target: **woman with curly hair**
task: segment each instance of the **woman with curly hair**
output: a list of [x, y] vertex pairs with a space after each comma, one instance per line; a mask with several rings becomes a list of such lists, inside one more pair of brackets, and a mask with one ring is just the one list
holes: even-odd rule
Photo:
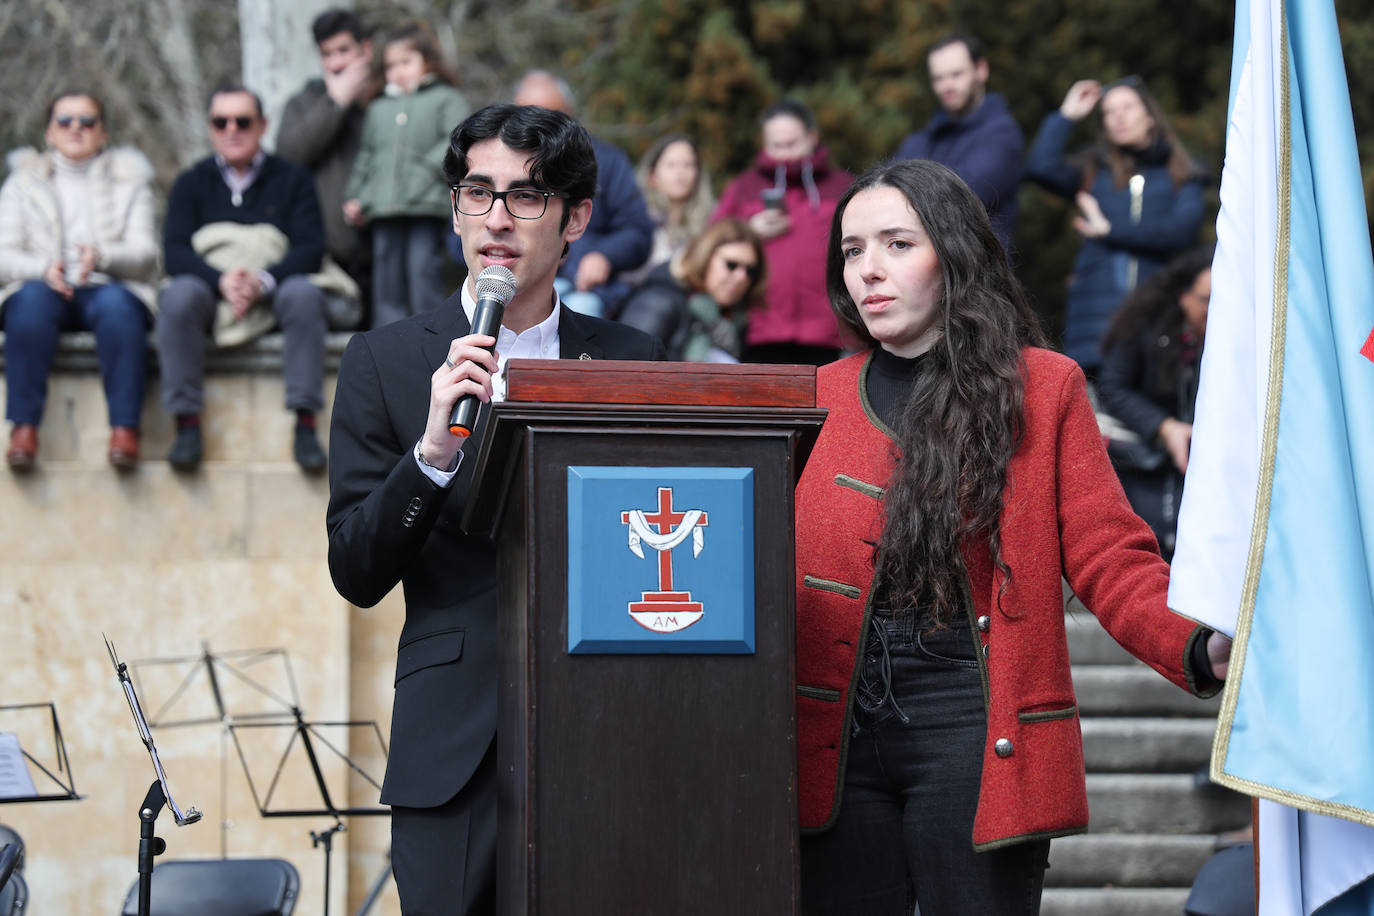
[[950, 169], [918, 160], [882, 165], [862, 175], [837, 204], [827, 252], [827, 288], [841, 325], [872, 347], [817, 371], [817, 403], [830, 412], [796, 490], [797, 692], [803, 913], [911, 914], [914, 902], [928, 913], [1037, 913], [1051, 837], [1084, 832], [1088, 821], [1082, 745], [1065, 635], [1061, 575], [1120, 643], [1177, 685], [1203, 697], [1219, 690], [1230, 642], [1167, 608], [1168, 571], [1148, 527], [1129, 508], [1100, 440], [1082, 373], [1071, 360], [1049, 351], [979, 200]]
[[1177, 510], [1192, 437], [1192, 424], [1210, 296], [1213, 249], [1209, 246], [1186, 252], [1157, 272], [1123, 302], [1102, 342], [1103, 360], [1097, 387], [1102, 409], [1139, 438], [1134, 449], [1108, 448], [1133, 509], [1153, 527], [1166, 560], [1173, 555]]
[[[1104, 86], [1092, 79], [1073, 83], [1059, 109], [1046, 116], [1027, 154], [1026, 175], [1050, 191], [1074, 201], [1078, 211], [1073, 226], [1083, 238], [1067, 295], [1063, 350], [1093, 378], [1100, 364], [1100, 341], [1120, 301], [1140, 283], [1178, 253], [1197, 243], [1204, 212], [1202, 173], [1174, 131], [1165, 114], [1139, 78], [1132, 76]], [[1071, 156], [1065, 152], [1076, 122], [1095, 114], [1097, 138], [1087, 150]]]

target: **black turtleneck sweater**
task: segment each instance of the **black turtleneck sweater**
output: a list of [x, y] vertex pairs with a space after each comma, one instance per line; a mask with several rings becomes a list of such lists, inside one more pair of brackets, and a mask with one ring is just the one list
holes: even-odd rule
[[864, 383], [870, 406], [881, 421], [894, 431], [898, 429], [902, 411], [909, 399], [929, 350], [913, 358], [901, 358], [880, 347], [875, 350]]

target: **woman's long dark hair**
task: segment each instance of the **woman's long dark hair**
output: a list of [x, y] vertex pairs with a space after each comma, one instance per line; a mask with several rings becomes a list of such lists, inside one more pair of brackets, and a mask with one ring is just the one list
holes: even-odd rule
[[947, 624], [963, 616], [958, 584], [963, 565], [960, 546], [968, 538], [986, 538], [995, 564], [1008, 576], [1011, 572], [1001, 559], [999, 522], [1009, 462], [1022, 436], [1024, 389], [1021, 348], [1044, 345], [1044, 336], [978, 198], [952, 170], [931, 161], [913, 160], [879, 165], [860, 176], [836, 205], [827, 255], [827, 286], [831, 305], [840, 322], [860, 339], [875, 344], [846, 288], [840, 243], [843, 216], [857, 194], [888, 186], [904, 194], [936, 250], [943, 282], [940, 310], [944, 333], [927, 354], [896, 431], [900, 459], [886, 490], [884, 531], [874, 553], [878, 591], [876, 600], [898, 609], [913, 608]]
[[1209, 245], [1195, 248], [1181, 254], [1154, 273], [1123, 300], [1101, 342], [1101, 350], [1105, 356], [1118, 344], [1132, 339], [1150, 329], [1158, 340], [1167, 339], [1160, 347], [1157, 376], [1151, 380], [1151, 394], [1168, 400], [1177, 396], [1182, 365], [1182, 330], [1185, 324], [1185, 318], [1179, 298], [1194, 285], [1200, 275], [1211, 267], [1215, 248]]

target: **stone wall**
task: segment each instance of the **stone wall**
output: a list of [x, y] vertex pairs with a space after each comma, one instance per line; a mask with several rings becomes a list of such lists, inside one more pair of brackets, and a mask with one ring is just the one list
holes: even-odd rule
[[[279, 654], [252, 664], [234, 653], [259, 648], [283, 648], [306, 720], [375, 720], [388, 735], [394, 646], [404, 611], [397, 592], [374, 609], [355, 609], [334, 592], [326, 565], [326, 478], [303, 476], [290, 457], [293, 416], [284, 410], [276, 341], [270, 338], [251, 351], [212, 360], [205, 415], [206, 460], [198, 474], [178, 475], [162, 460], [172, 440], [171, 420], [160, 410], [156, 380], [151, 378], [143, 415], [143, 463], [132, 475], [119, 475], [104, 461], [108, 432], [104, 399], [87, 340], [68, 338], [51, 383], [36, 472], [24, 477], [0, 471], [0, 705], [55, 701], [80, 800], [0, 805], [0, 822], [16, 828], [26, 841], [30, 912], [98, 916], [114, 913], [137, 877], [138, 807], [154, 775], [100, 637], [106, 633], [126, 661], [200, 657], [207, 647], [290, 703], [292, 687]], [[277, 856], [293, 862], [302, 877], [298, 914], [323, 912], [324, 857], [309, 836], [333, 823], [326, 817], [261, 818], [231, 735], [214, 723], [154, 729], [177, 803], [203, 811], [202, 822], [178, 829], [166, 811], [157, 823], [169, 858]], [[353, 914], [386, 864], [389, 820], [384, 817], [351, 817], [333, 843], [330, 911]], [[209, 714], [214, 704], [202, 662], [136, 666], [148, 716], [169, 721]], [[237, 729], [261, 796], [292, 731], [279, 728]], [[270, 808], [319, 807], [296, 746]], [[339, 806], [375, 806], [378, 791], [323, 753]], [[15, 731], [40, 761], [52, 753], [41, 715], [0, 711], [0, 731]], [[357, 755], [364, 769], [380, 776], [384, 760], [358, 730], [321, 729], [321, 737]], [[231, 672], [222, 676], [230, 712], [282, 708]], [[341, 337], [331, 339], [325, 403], [331, 403]], [[389, 882], [373, 914], [397, 914], [394, 887]], [[182, 679], [195, 672], [174, 704], [168, 705]], [[319, 419], [326, 441], [328, 413]]]

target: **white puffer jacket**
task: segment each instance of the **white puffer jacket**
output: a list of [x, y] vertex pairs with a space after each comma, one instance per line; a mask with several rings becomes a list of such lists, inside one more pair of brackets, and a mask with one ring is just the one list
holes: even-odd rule
[[[154, 313], [156, 305], [155, 281], [160, 271], [160, 248], [155, 228], [152, 186], [153, 169], [145, 155], [129, 146], [103, 150], [92, 163], [90, 175], [92, 227], [101, 259], [95, 269], [127, 287]], [[54, 167], [52, 153], [25, 147], [11, 152], [7, 158], [11, 174], [0, 188], [0, 302], [27, 281], [42, 278], [50, 265], [61, 258], [63, 226], [52, 181]]]

